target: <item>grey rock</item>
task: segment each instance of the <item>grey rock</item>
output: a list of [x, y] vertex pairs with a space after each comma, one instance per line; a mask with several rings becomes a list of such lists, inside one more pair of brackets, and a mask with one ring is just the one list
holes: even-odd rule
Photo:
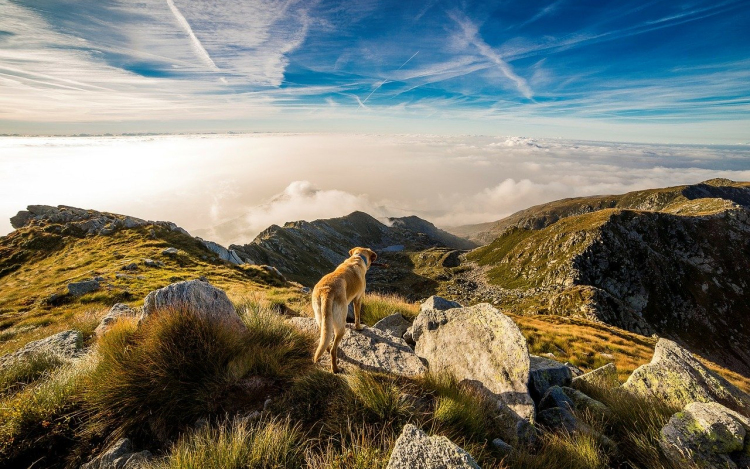
[[31, 342], [14, 352], [0, 357], [0, 368], [3, 368], [38, 355], [49, 355], [64, 361], [75, 358], [80, 355], [82, 350], [83, 336], [81, 332], [76, 330], [66, 330], [43, 339]]
[[[365, 370], [390, 373], [405, 376], [415, 376], [424, 373], [427, 369], [420, 359], [408, 345], [402, 340], [378, 329], [365, 326], [362, 330], [357, 331], [348, 326], [343, 338], [340, 343], [338, 357], [342, 364], [349, 364]], [[325, 359], [329, 360], [329, 354], [324, 354]]]
[[375, 323], [373, 327], [388, 333], [396, 337], [401, 338], [409, 327], [410, 325], [409, 321], [405, 319], [401, 313], [395, 313], [388, 316]]
[[420, 306], [420, 312], [430, 310], [446, 310], [456, 308], [461, 308], [462, 305], [454, 301], [447, 300], [439, 296], [433, 295], [423, 302]]
[[573, 377], [572, 382], [577, 385], [592, 386], [600, 388], [611, 389], [617, 388], [620, 384], [618, 379], [616, 367], [614, 363], [609, 363], [601, 367], [579, 376]]
[[479, 465], [474, 460], [471, 455], [444, 436], [437, 436], [429, 437], [423, 431], [411, 424], [406, 424], [397, 440], [386, 469], [453, 469], [470, 468], [479, 469]]
[[575, 404], [565, 393], [561, 387], [557, 386], [552, 386], [547, 391], [541, 400], [538, 407], [540, 410], [544, 410], [557, 407], [564, 408], [571, 411], [575, 409]]
[[657, 343], [652, 361], [636, 369], [623, 385], [624, 389], [630, 392], [645, 395], [651, 395], [667, 403], [681, 407], [693, 402], [717, 402], [733, 410], [742, 411], [750, 408], [750, 396], [720, 376], [708, 369], [689, 352], [672, 341], [661, 338]]
[[95, 280], [85, 280], [87, 281], [73, 282], [68, 284], [67, 287], [69, 293], [73, 296], [79, 296], [98, 290], [100, 287], [100, 283]]
[[319, 328], [314, 318], [306, 317], [294, 317], [286, 319], [286, 322], [290, 324], [297, 329], [302, 332], [310, 334], [319, 337]]
[[533, 422], [534, 407], [528, 388], [530, 360], [526, 341], [513, 321], [489, 304], [481, 304], [470, 307], [443, 311], [431, 309], [420, 313], [412, 325], [412, 337], [416, 341], [415, 352], [427, 361], [430, 372], [448, 371], [461, 380], [465, 379], [478, 381], [519, 415]]
[[562, 391], [573, 403], [573, 409], [577, 412], [590, 411], [597, 415], [603, 416], [609, 419], [612, 415], [611, 410], [603, 403], [595, 399], [576, 389], [569, 387], [561, 387]]
[[301, 287], [300, 289], [301, 293], [305, 294], [309, 294], [313, 291], [308, 287]]
[[130, 263], [121, 267], [121, 270], [130, 271], [137, 271], [138, 269], [138, 265], [135, 263]]
[[[284, 276], [276, 267], [268, 265], [263, 265], [260, 267], [276, 276], [283, 281], [286, 281], [286, 278]], [[350, 306], [351, 308], [351, 304], [350, 302]]]
[[144, 265], [148, 267], [155, 268], [159, 268], [165, 265], [160, 261], [155, 261], [151, 259], [145, 257], [142, 261]]
[[167, 247], [169, 248], [165, 248], [161, 253], [163, 255], [170, 256], [174, 256], [178, 255], [179, 251], [177, 248], [171, 247]]
[[124, 438], [118, 441], [103, 453], [98, 456], [91, 461], [81, 466], [81, 469], [138, 469], [144, 466], [152, 456], [149, 451], [134, 452], [130, 439]]
[[550, 387], [555, 386], [569, 386], [572, 381], [572, 375], [571, 371], [565, 364], [538, 356], [530, 355], [529, 393], [536, 402], [545, 394]]
[[216, 320], [225, 322], [233, 327], [244, 330], [247, 328], [238, 315], [234, 306], [224, 291], [200, 280], [194, 280], [174, 283], [158, 290], [150, 292], [144, 300], [143, 310], [140, 322], [160, 308], [187, 308], [195, 314], [203, 315]]
[[95, 330], [95, 334], [99, 337], [103, 336], [120, 317], [135, 317], [138, 313], [133, 309], [126, 305], [118, 302], [117, 304], [113, 305], [101, 321]]
[[750, 419], [715, 402], [707, 403], [695, 402], [687, 405], [682, 412], [677, 412], [661, 430], [659, 444], [666, 456], [678, 465], [693, 463], [701, 468], [712, 469], [719, 469], [748, 467], [743, 459], [750, 454], [750, 439], [747, 438], [750, 431]]
[[558, 407], [552, 407], [538, 412], [537, 417], [538, 422], [548, 428], [556, 430], [563, 429], [569, 433], [581, 431], [581, 424], [579, 421], [568, 408]]
[[492, 440], [493, 447], [494, 446], [504, 455], [508, 455], [513, 451], [513, 447], [501, 439], [497, 438], [496, 438]]
[[409, 326], [404, 333], [402, 337], [405, 342], [410, 346], [413, 348], [416, 344], [416, 343], [413, 337], [413, 330], [412, 326]]
[[221, 259], [236, 265], [241, 265], [245, 263], [235, 251], [231, 249], [228, 249], [212, 241], [204, 240], [200, 238], [195, 238], [198, 240], [210, 251], [217, 255]]

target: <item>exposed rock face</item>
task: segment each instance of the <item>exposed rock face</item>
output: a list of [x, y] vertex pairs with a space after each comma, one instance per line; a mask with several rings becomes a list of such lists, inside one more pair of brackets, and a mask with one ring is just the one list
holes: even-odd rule
[[433, 295], [422, 303], [420, 306], [420, 312], [430, 310], [446, 310], [456, 308], [461, 308], [462, 305], [454, 301], [447, 300], [439, 296]]
[[187, 308], [195, 314], [204, 315], [213, 319], [225, 322], [233, 327], [245, 329], [245, 325], [239, 317], [233, 305], [224, 291], [200, 280], [194, 280], [174, 283], [158, 290], [153, 291], [145, 297], [141, 321], [160, 308]]
[[98, 290], [100, 287], [100, 283], [96, 280], [85, 280], [87, 281], [72, 282], [67, 285], [68, 291], [72, 296], [79, 296]]
[[74, 330], [68, 330], [53, 335], [43, 339], [31, 342], [15, 352], [0, 357], [0, 368], [15, 363], [20, 360], [28, 359], [36, 355], [48, 355], [53, 356], [61, 360], [68, 360], [76, 357], [81, 353], [83, 341], [83, 336], [80, 331]]
[[403, 429], [401, 434], [397, 440], [388, 463], [387, 469], [460, 469], [467, 468], [479, 469], [479, 466], [468, 453], [443, 436], [428, 437], [423, 431], [411, 424], [407, 424]]
[[534, 400], [538, 401], [551, 386], [570, 386], [572, 378], [572, 372], [565, 364], [539, 356], [531, 355], [530, 360], [529, 392]]
[[668, 403], [681, 407], [693, 402], [717, 402], [735, 410], [750, 409], [750, 396], [720, 376], [708, 369], [689, 352], [672, 341], [665, 339], [659, 339], [651, 362], [636, 369], [622, 387], [631, 392], [654, 396]]
[[139, 469], [152, 457], [149, 451], [134, 452], [130, 439], [124, 438], [117, 441], [114, 445], [91, 461], [81, 466], [81, 469]]
[[236, 265], [241, 265], [247, 263], [242, 259], [240, 258], [236, 251], [232, 249], [228, 249], [214, 242], [201, 239], [202, 238], [195, 238], [198, 240], [209, 250], [217, 255], [221, 259]]
[[399, 313], [395, 313], [386, 317], [375, 323], [373, 327], [390, 334], [395, 337], [402, 338], [407, 329], [410, 327], [410, 323]]
[[136, 317], [138, 312], [126, 305], [118, 302], [117, 304], [113, 305], [101, 321], [95, 330], [95, 334], [99, 337], [103, 336], [120, 317]]
[[584, 374], [572, 378], [572, 382], [575, 384], [584, 385], [590, 385], [598, 387], [602, 387], [611, 389], [619, 386], [619, 381], [617, 375], [617, 370], [614, 363], [608, 363], [608, 364]]
[[746, 438], [750, 431], [750, 419], [717, 403], [700, 403], [696, 402], [687, 405], [683, 411], [674, 415], [661, 431], [660, 445], [666, 456], [677, 464], [686, 464], [693, 463], [702, 468], [711, 469], [742, 468], [750, 467], [750, 438]]
[[412, 335], [416, 343], [415, 352], [427, 360], [429, 369], [434, 372], [449, 371], [458, 378], [478, 381], [524, 419], [533, 420], [534, 408], [527, 386], [529, 375], [530, 360], [526, 341], [513, 321], [490, 305], [481, 304], [470, 307], [447, 310], [428, 310], [419, 314], [412, 327]]

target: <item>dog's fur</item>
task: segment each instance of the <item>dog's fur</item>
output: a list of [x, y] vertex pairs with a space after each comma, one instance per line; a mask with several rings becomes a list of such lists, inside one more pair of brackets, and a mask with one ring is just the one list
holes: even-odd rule
[[355, 319], [355, 329], [361, 329], [360, 320], [360, 313], [366, 285], [365, 276], [367, 271], [377, 257], [375, 252], [368, 248], [356, 247], [349, 251], [350, 257], [337, 267], [334, 272], [326, 275], [317, 283], [312, 293], [312, 303], [316, 321], [320, 328], [320, 341], [313, 360], [316, 364], [324, 351], [330, 350], [331, 358], [331, 371], [336, 374], [339, 370], [337, 363], [337, 348], [345, 332], [348, 307], [349, 303], [353, 302]]

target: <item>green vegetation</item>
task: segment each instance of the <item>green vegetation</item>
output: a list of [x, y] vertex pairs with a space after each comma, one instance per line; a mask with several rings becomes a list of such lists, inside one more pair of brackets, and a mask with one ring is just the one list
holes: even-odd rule
[[36, 353], [22, 360], [17, 360], [10, 364], [0, 368], [0, 395], [6, 394], [20, 388], [45, 376], [55, 369], [61, 366], [64, 362], [57, 356], [50, 353]]
[[394, 294], [367, 293], [364, 298], [361, 315], [361, 320], [364, 324], [373, 325], [380, 320], [395, 313], [401, 313], [404, 317], [412, 319], [416, 317], [419, 311], [418, 305], [408, 302], [401, 296]]

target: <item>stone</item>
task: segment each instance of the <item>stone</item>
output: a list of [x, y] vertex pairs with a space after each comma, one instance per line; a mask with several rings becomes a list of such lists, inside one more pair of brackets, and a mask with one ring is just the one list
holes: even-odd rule
[[573, 402], [573, 409], [578, 412], [582, 412], [588, 410], [596, 414], [609, 418], [612, 416], [611, 410], [602, 402], [592, 398], [579, 390], [569, 387], [562, 387], [561, 389], [565, 396]]
[[569, 409], [561, 407], [554, 407], [537, 412], [537, 422], [551, 429], [563, 429], [569, 433], [577, 432], [581, 430], [581, 425], [579, 421]]
[[538, 356], [530, 355], [529, 389], [529, 393], [536, 402], [545, 394], [550, 387], [555, 386], [570, 386], [572, 379], [572, 375], [571, 371], [565, 364]]
[[624, 390], [643, 395], [651, 395], [671, 405], [682, 407], [693, 402], [717, 402], [733, 410], [742, 411], [750, 408], [750, 396], [717, 374], [709, 370], [689, 352], [672, 341], [662, 338], [657, 343], [652, 361], [636, 369], [623, 385]]
[[148, 266], [146, 267], [157, 268], [162, 267], [164, 264], [162, 262], [153, 260], [148, 258], [144, 258], [142, 261], [144, 265]]
[[420, 306], [420, 312], [430, 310], [445, 310], [457, 308], [461, 308], [463, 306], [458, 303], [454, 301], [447, 300], [439, 296], [433, 295], [423, 302]]
[[544, 410], [557, 407], [564, 408], [571, 411], [575, 409], [575, 403], [565, 394], [560, 386], [552, 386], [547, 391], [540, 401], [538, 406], [539, 410]]
[[315, 319], [310, 317], [294, 317], [286, 319], [286, 322], [294, 327], [301, 332], [313, 335], [316, 337], [319, 337], [319, 328]]
[[246, 328], [236, 311], [234, 306], [224, 291], [206, 282], [199, 280], [191, 280], [174, 283], [149, 293], [144, 300], [143, 311], [139, 320], [142, 321], [157, 310], [163, 308], [187, 308], [195, 314], [203, 315], [216, 320], [225, 322], [232, 327], [245, 330]]
[[117, 304], [113, 305], [101, 321], [95, 330], [95, 334], [99, 337], [103, 336], [120, 317], [135, 317], [138, 313], [133, 309], [126, 305], [118, 302]]
[[19, 361], [29, 359], [34, 356], [45, 355], [49, 355], [64, 361], [75, 358], [81, 354], [83, 342], [83, 336], [81, 332], [76, 330], [66, 330], [40, 340], [34, 341], [27, 344], [20, 349], [14, 352], [0, 357], [0, 368], [3, 368]]
[[195, 238], [199, 241], [210, 251], [217, 255], [221, 259], [227, 262], [237, 265], [241, 265], [245, 263], [234, 250], [226, 248], [214, 242], [201, 239], [202, 238]]
[[492, 440], [493, 447], [494, 446], [501, 454], [505, 455], [509, 455], [513, 451], [513, 447], [501, 439], [500, 438], [496, 438]]
[[388, 316], [375, 323], [373, 327], [388, 333], [396, 337], [401, 338], [409, 327], [410, 325], [409, 321], [405, 319], [401, 313], [395, 313]]
[[695, 402], [687, 405], [684, 410], [673, 415], [660, 432], [659, 444], [666, 456], [678, 466], [692, 463], [701, 468], [708, 469], [718, 469], [747, 467], [744, 457], [750, 454], [750, 419], [716, 402], [705, 403]]
[[411, 424], [406, 424], [396, 442], [386, 469], [457, 469], [468, 468], [479, 469], [479, 465], [474, 460], [471, 455], [444, 436], [436, 436], [430, 437], [418, 428]]
[[104, 452], [89, 462], [81, 466], [81, 469], [138, 469], [144, 465], [152, 456], [149, 451], [134, 452], [131, 441], [126, 438], [122, 438]]
[[618, 379], [616, 367], [614, 363], [609, 363], [605, 365], [582, 375], [573, 377], [572, 382], [574, 385], [581, 386], [591, 386], [599, 388], [612, 389], [619, 387], [620, 384]]
[[174, 256], [178, 255], [179, 251], [177, 248], [172, 247], [168, 247], [161, 252], [162, 255], [170, 256]]
[[[402, 340], [378, 329], [364, 326], [362, 330], [357, 331], [348, 326], [343, 338], [340, 343], [338, 353], [339, 362], [354, 365], [364, 370], [389, 373], [405, 376], [415, 376], [425, 373], [427, 369], [421, 360], [407, 344]], [[324, 354], [324, 358], [330, 359], [330, 354]]]
[[534, 407], [527, 385], [529, 379], [530, 359], [526, 341], [515, 323], [508, 317], [489, 304], [479, 304], [474, 306], [443, 311], [432, 309], [421, 312], [412, 325], [412, 337], [416, 341], [415, 352], [427, 361], [430, 372], [439, 373], [445, 371], [451, 373], [460, 380], [476, 380], [525, 420], [533, 421]]
[[130, 263], [121, 267], [121, 270], [130, 271], [137, 271], [138, 269], [138, 265], [135, 263]]
[[80, 296], [98, 290], [100, 287], [100, 283], [95, 280], [87, 280], [85, 281], [73, 282], [68, 284], [67, 287], [69, 294], [73, 296]]

